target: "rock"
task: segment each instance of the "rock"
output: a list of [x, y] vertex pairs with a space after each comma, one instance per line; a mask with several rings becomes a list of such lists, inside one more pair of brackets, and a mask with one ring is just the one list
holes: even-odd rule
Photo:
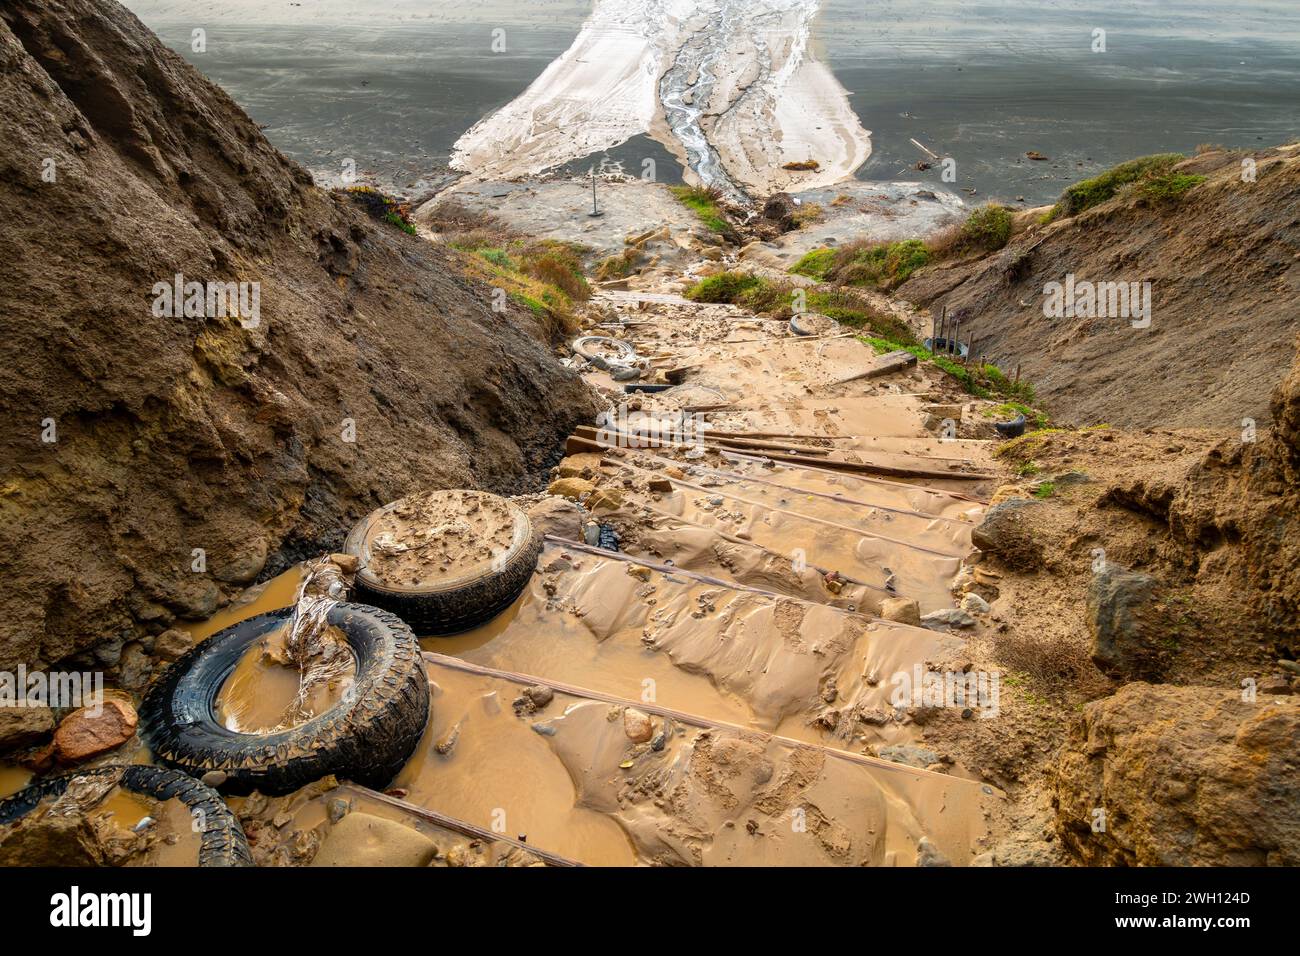
[[1290, 695], [1296, 693], [1289, 679], [1279, 674], [1266, 677], [1258, 682], [1256, 690], [1259, 694], [1282, 695]]
[[554, 693], [552, 689], [544, 685], [531, 685], [523, 690], [518, 698], [512, 701], [516, 714], [531, 714], [543, 709], [553, 700]]
[[974, 626], [978, 621], [964, 610], [953, 608], [947, 608], [931, 612], [921, 617], [921, 625], [931, 629], [938, 630], [948, 627], [966, 628]]
[[49, 739], [55, 728], [54, 714], [50, 708], [42, 705], [19, 706], [0, 706], [0, 753], [17, 748], [33, 746]]
[[617, 489], [607, 488], [597, 488], [585, 504], [593, 511], [603, 509], [613, 510], [621, 506], [623, 502], [623, 493]]
[[778, 192], [773, 194], [766, 200], [762, 210], [762, 217], [767, 220], [776, 224], [782, 232], [787, 232], [797, 228], [797, 222], [795, 214], [797, 208], [790, 194], [783, 192]]
[[359, 568], [360, 564], [360, 559], [358, 555], [337, 552], [330, 554], [329, 559], [344, 575], [355, 575]]
[[878, 756], [882, 759], [916, 768], [923, 769], [941, 761], [939, 754], [933, 750], [922, 746], [903, 744], [896, 744], [881, 747], [878, 752]]
[[1160, 584], [1152, 575], [1127, 570], [1117, 565], [1108, 565], [1091, 579], [1087, 596], [1087, 621], [1092, 640], [1091, 658], [1102, 672], [1116, 679], [1140, 679], [1159, 676], [1162, 670], [1161, 641], [1164, 637], [1163, 610], [1159, 604]]
[[1032, 524], [1034, 512], [1043, 507], [1042, 502], [1030, 499], [1010, 498], [989, 508], [982, 523], [972, 531], [972, 543], [982, 551], [993, 554], [1009, 567], [1020, 570], [1034, 570], [1042, 564], [1043, 551]]
[[626, 708], [623, 713], [624, 730], [627, 738], [635, 743], [642, 743], [651, 740], [654, 733], [653, 722], [647, 714], [633, 708]]
[[119, 747], [134, 736], [138, 722], [136, 711], [127, 701], [114, 697], [104, 700], [99, 715], [92, 713], [92, 708], [84, 707], [67, 716], [60, 724], [54, 734], [55, 753], [59, 761], [68, 764], [79, 763]]
[[177, 660], [190, 650], [196, 644], [190, 631], [172, 628], [157, 636], [155, 640], [154, 649], [155, 654], [164, 661], [173, 662]]
[[104, 849], [94, 826], [84, 814], [78, 812], [65, 815], [61, 814], [29, 815], [19, 819], [13, 826], [0, 828], [0, 867], [98, 867], [106, 864]]
[[1294, 675], [1300, 676], [1300, 663], [1293, 661], [1284, 659], [1280, 659], [1276, 662], [1280, 668]]
[[648, 484], [649, 491], [657, 493], [671, 493], [674, 489], [672, 482], [667, 478], [656, 477], [651, 479]]
[[134, 691], [142, 690], [148, 683], [155, 664], [139, 642], [130, 642], [124, 649], [117, 668], [118, 682], [123, 689]]
[[952, 865], [949, 859], [925, 835], [918, 842], [916, 863], [917, 867], [948, 867]]
[[434, 748], [437, 753], [444, 756], [450, 755], [454, 749], [458, 741], [461, 730], [461, 722], [458, 721], [435, 743]]
[[197, 573], [189, 573], [175, 582], [167, 601], [168, 606], [175, 610], [179, 617], [191, 620], [202, 620], [212, 616], [222, 597], [216, 584], [205, 576]]
[[214, 556], [212, 575], [218, 581], [234, 584], [246, 584], [254, 580], [265, 566], [268, 552], [266, 539], [260, 535], [253, 535], [238, 551], [224, 560], [215, 560], [218, 556]]
[[224, 784], [228, 778], [227, 772], [220, 770], [212, 770], [203, 774], [201, 778], [201, 782], [210, 787], [216, 788]]
[[883, 619], [916, 626], [921, 626], [921, 619], [918, 602], [914, 599], [900, 598], [888, 598], [882, 601], [880, 615]]
[[[1212, 866], [1239, 865], [1300, 866], [1300, 761], [1300, 698], [1271, 696], [1243, 702], [1240, 690], [1134, 683], [1121, 687], [1113, 696], [1087, 704], [1071, 731], [1048, 777], [1057, 831], [1069, 852], [1088, 865]], [[1105, 810], [1105, 831], [1093, 832], [1097, 809]]]
[[327, 805], [327, 811], [330, 822], [336, 824], [344, 818], [351, 810], [351, 806], [348, 800], [341, 798], [332, 798]]
[[991, 612], [991, 607], [985, 599], [976, 593], [971, 592], [964, 595], [960, 602], [960, 608], [965, 611], [971, 614], [987, 614]]
[[345, 815], [330, 829], [310, 865], [314, 867], [420, 867], [427, 866], [434, 856], [437, 848], [434, 841], [413, 829], [402, 824], [359, 811], [354, 811]]
[[544, 497], [527, 511], [535, 529], [542, 534], [548, 534], [574, 541], [582, 541], [582, 526], [584, 514], [580, 506], [564, 498], [558, 497]]
[[560, 478], [579, 478], [590, 480], [600, 473], [600, 467], [604, 456], [599, 453], [581, 453], [564, 457], [557, 466], [557, 473]]
[[595, 491], [595, 485], [591, 481], [576, 477], [559, 478], [547, 487], [547, 493], [575, 501], [579, 500]]

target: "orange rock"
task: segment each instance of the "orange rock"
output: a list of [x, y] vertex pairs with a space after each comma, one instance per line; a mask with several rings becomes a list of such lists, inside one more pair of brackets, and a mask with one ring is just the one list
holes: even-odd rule
[[91, 708], [84, 707], [72, 713], [61, 722], [53, 737], [56, 756], [62, 763], [79, 763], [118, 747], [130, 740], [135, 733], [138, 722], [137, 713], [131, 704], [119, 698], [110, 698], [103, 702], [102, 711], [96, 715]]

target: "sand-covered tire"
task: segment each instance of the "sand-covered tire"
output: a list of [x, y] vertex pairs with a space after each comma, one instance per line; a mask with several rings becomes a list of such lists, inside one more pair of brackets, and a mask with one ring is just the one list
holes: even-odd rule
[[[543, 547], [542, 535], [534, 528], [528, 514], [512, 502], [484, 492], [440, 491], [410, 496], [376, 510], [356, 524], [346, 540], [344, 552], [358, 556], [361, 566], [355, 577], [354, 598], [395, 613], [422, 636], [448, 635], [469, 630], [494, 618], [512, 604], [530, 581]], [[396, 568], [388, 568], [371, 546], [377, 535], [390, 526], [396, 510], [413, 501], [427, 502], [430, 514], [446, 514], [458, 498], [475, 500], [509, 516], [502, 520], [499, 544], [490, 555], [481, 555], [438, 574], [412, 582], [409, 578], [398, 577]], [[484, 528], [475, 528], [474, 533], [484, 535]]]
[[12, 823], [33, 810], [46, 798], [56, 799], [64, 793], [70, 781], [80, 777], [122, 774], [117, 786], [128, 791], [162, 801], [177, 797], [189, 810], [201, 812], [202, 834], [197, 862], [199, 867], [233, 867], [252, 866], [253, 862], [246, 838], [239, 821], [216, 791], [190, 776], [174, 770], [146, 765], [105, 766], [46, 779], [0, 801], [0, 825]]
[[151, 688], [140, 710], [145, 740], [158, 761], [198, 778], [213, 770], [227, 774], [220, 790], [242, 794], [257, 790], [271, 795], [285, 794], [330, 774], [378, 789], [385, 787], [411, 756], [426, 726], [429, 709], [429, 689], [418, 642], [409, 627], [390, 612], [358, 604], [338, 603], [329, 611], [328, 622], [342, 631], [356, 661], [353, 687], [336, 706], [293, 728], [264, 734], [242, 733], [225, 728], [213, 712], [217, 695], [246, 651], [259, 639], [284, 623], [290, 608], [256, 616], [217, 633], [184, 655]]
[[789, 322], [789, 327], [794, 334], [802, 336], [821, 336], [835, 334], [839, 329], [839, 325], [833, 318], [817, 313], [807, 312], [794, 314]]
[[637, 361], [637, 353], [632, 345], [622, 340], [604, 336], [585, 336], [575, 339], [571, 344], [571, 348], [576, 354], [599, 368], [607, 369], [612, 366], [623, 367], [629, 366]]

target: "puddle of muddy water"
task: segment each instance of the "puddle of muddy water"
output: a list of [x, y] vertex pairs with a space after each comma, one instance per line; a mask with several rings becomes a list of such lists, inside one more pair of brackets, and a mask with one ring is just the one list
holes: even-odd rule
[[237, 600], [211, 617], [188, 628], [197, 643], [226, 628], [259, 614], [292, 606], [303, 574], [302, 566], [295, 566], [262, 584], [248, 590]]
[[24, 768], [15, 766], [0, 765], [0, 799], [10, 796], [28, 786], [34, 774]]
[[[300, 675], [297, 667], [279, 663], [288, 629], [286, 625], [273, 630], [249, 647], [218, 693], [213, 708], [217, 720], [230, 731], [248, 734], [269, 733], [283, 728], [286, 715], [297, 702], [300, 686]], [[355, 679], [356, 661], [352, 658], [337, 679], [317, 684], [311, 689], [294, 723], [301, 723], [332, 708], [341, 701]], [[337, 628], [330, 628], [334, 640], [346, 642]]]

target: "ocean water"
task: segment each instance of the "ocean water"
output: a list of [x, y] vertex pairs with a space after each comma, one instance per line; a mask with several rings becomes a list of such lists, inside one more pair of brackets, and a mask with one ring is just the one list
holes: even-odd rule
[[[817, 25], [816, 48], [848, 91], [864, 126], [873, 132], [873, 156], [856, 174], [863, 179], [920, 179], [980, 197], [1035, 203], [1050, 201], [1068, 184], [1123, 160], [1153, 152], [1190, 151], [1203, 142], [1246, 147], [1277, 144], [1300, 135], [1300, 0], [1246, 4], [1228, 0], [1133, 0], [1105, 3], [1074, 0], [826, 0]], [[480, 117], [516, 97], [574, 39], [582, 20], [567, 7], [543, 24], [506, 24], [506, 52], [492, 52], [492, 30], [503, 23], [498, 15], [479, 23], [385, 22], [378, 2], [374, 16], [357, 25], [265, 25], [207, 17], [207, 52], [190, 51], [191, 21], [146, 21], [170, 46], [224, 87], [264, 127], [271, 141], [327, 182], [336, 181], [350, 159], [360, 174], [402, 194], [417, 195], [441, 183], [453, 142]], [[681, 170], [668, 151], [645, 136], [592, 159], [614, 161], [636, 175], [651, 157], [660, 181], [678, 182]], [[924, 173], [912, 168], [924, 156], [911, 138], [955, 162], [956, 181], [944, 184], [939, 166]], [[1098, 29], [1105, 31], [1105, 52], [1092, 51]], [[567, 168], [583, 173], [593, 161], [577, 161]], [[1030, 149], [1049, 156], [1045, 163], [1027, 159]]]

